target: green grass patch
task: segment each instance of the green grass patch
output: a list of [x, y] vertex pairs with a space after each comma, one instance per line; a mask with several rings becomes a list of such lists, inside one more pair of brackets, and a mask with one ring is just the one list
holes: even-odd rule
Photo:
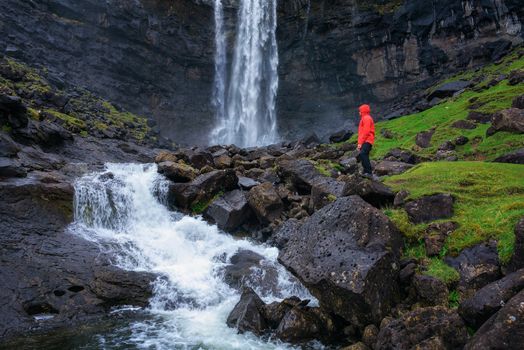
[[455, 308], [456, 310], [460, 304], [461, 300], [460, 295], [457, 290], [451, 290], [449, 293], [448, 300], [450, 309], [451, 308]]
[[220, 191], [208, 201], [200, 201], [196, 202], [191, 205], [190, 209], [193, 214], [199, 215], [203, 213], [209, 206], [210, 204], [223, 195], [224, 195], [224, 191]]
[[[504, 263], [508, 262], [514, 250], [514, 228], [517, 222], [524, 214], [524, 165], [478, 162], [433, 162], [420, 164], [409, 171], [403, 174], [387, 178], [384, 182], [395, 190], [405, 189], [411, 193], [409, 199], [414, 199], [427, 195], [438, 193], [450, 193], [455, 197], [454, 216], [450, 219], [459, 223], [459, 228], [447, 238], [444, 249], [446, 253], [456, 255], [463, 249], [490, 239], [497, 239], [500, 259]], [[404, 210], [390, 210], [389, 215], [406, 237], [409, 243], [416, 242], [421, 239], [424, 225], [411, 225]]]
[[80, 132], [83, 130], [85, 131], [86, 127], [86, 123], [84, 121], [69, 115], [50, 109], [48, 109], [44, 111], [56, 118], [61, 120], [65, 125], [66, 128], [74, 132]]
[[437, 258], [431, 258], [427, 266], [427, 270], [423, 272], [423, 274], [434, 277], [439, 279], [448, 285], [448, 286], [459, 281], [460, 277], [459, 273], [453, 268], [445, 263], [441, 260]]

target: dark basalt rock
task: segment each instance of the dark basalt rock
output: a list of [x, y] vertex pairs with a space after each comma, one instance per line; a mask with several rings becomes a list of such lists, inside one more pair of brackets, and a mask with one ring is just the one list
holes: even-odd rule
[[450, 97], [472, 85], [469, 81], [455, 81], [451, 82], [445, 84], [438, 87], [434, 90], [428, 95], [427, 100], [430, 101], [434, 98], [445, 98]]
[[499, 157], [494, 160], [494, 162], [505, 163], [520, 164], [524, 164], [524, 147], [513, 152], [508, 153]]
[[302, 281], [307, 288], [319, 299], [322, 308], [343, 318], [347, 321], [362, 328], [370, 323], [379, 322], [389, 311], [398, 298], [399, 289], [395, 279], [398, 273], [398, 257], [401, 244], [401, 236], [391, 222], [382, 213], [365, 202], [356, 195], [339, 199], [318, 211], [305, 221], [303, 225], [293, 233], [284, 249], [280, 251], [279, 260], [283, 265]]
[[451, 125], [451, 126], [455, 128], [469, 130], [475, 129], [477, 126], [476, 124], [468, 120], [459, 120], [455, 122]]
[[494, 314], [499, 310], [515, 295], [524, 289], [524, 269], [521, 269], [508, 275], [501, 279], [484, 286], [469, 298], [463, 301], [460, 305], [458, 311], [462, 318], [471, 326], [475, 328], [479, 328], [483, 324]]
[[401, 190], [395, 195], [393, 205], [398, 208], [398, 207], [402, 207], [405, 203], [406, 199], [408, 198], [410, 194], [409, 191], [405, 190]]
[[241, 226], [245, 222], [249, 220], [251, 212], [245, 194], [240, 190], [235, 190], [227, 193], [211, 203], [205, 212], [205, 216], [211, 218], [213, 222], [215, 222], [219, 228], [228, 231], [234, 230]]
[[158, 173], [162, 174], [172, 181], [182, 183], [189, 182], [195, 179], [198, 175], [198, 171], [188, 165], [180, 163], [176, 163], [171, 161], [164, 161], [158, 164]]
[[452, 142], [456, 145], [461, 146], [467, 144], [469, 141], [468, 137], [464, 136], [459, 136]]
[[512, 108], [510, 109], [503, 110], [494, 114], [492, 120], [492, 126], [486, 131], [486, 135], [490, 136], [500, 131], [505, 131], [507, 132], [520, 134], [524, 133], [524, 110], [520, 109]]
[[6, 178], [19, 177], [23, 177], [27, 176], [27, 171], [23, 168], [18, 160], [10, 158], [4, 157], [0, 157], [0, 179]]
[[524, 217], [520, 219], [515, 228], [515, 236], [514, 253], [507, 267], [508, 272], [515, 271], [519, 269], [524, 268]]
[[521, 83], [524, 82], [524, 70], [513, 70], [515, 71], [511, 71], [509, 76], [508, 79], [508, 85], [513, 86]]
[[473, 337], [467, 344], [464, 349], [466, 350], [487, 349], [503, 349], [514, 350], [521, 349], [524, 339], [524, 290], [516, 295], [494, 315], [477, 331]]
[[417, 296], [417, 300], [421, 306], [447, 306], [449, 293], [448, 289], [444, 283], [438, 279], [430, 276], [420, 275], [417, 274], [413, 277], [412, 284], [415, 290]]
[[256, 293], [250, 288], [244, 288], [241, 298], [229, 315], [227, 319], [227, 324], [229, 327], [238, 329], [239, 333], [251, 332], [257, 335], [261, 335], [269, 329], [269, 326], [264, 317], [264, 303]]
[[248, 194], [248, 201], [251, 208], [256, 215], [261, 224], [268, 224], [279, 218], [283, 210], [283, 204], [281, 199], [271, 183], [266, 182], [251, 189]]
[[294, 307], [298, 305], [307, 305], [309, 302], [309, 300], [302, 301], [296, 297], [285, 298], [282, 302], [274, 302], [270, 304], [265, 305], [264, 309], [264, 313], [266, 320], [269, 324], [272, 329], [277, 329], [280, 323], [286, 314]]
[[290, 238], [294, 236], [302, 223], [296, 219], [288, 219], [281, 225], [276, 229], [274, 233], [270, 238], [268, 243], [275, 246], [280, 249], [284, 248], [288, 242]]
[[458, 225], [454, 222], [445, 222], [443, 223], [436, 223], [430, 224], [426, 230], [424, 237], [425, 248], [427, 256], [435, 256], [439, 255], [444, 245], [446, 239], [451, 233], [457, 229]]
[[373, 206], [379, 208], [392, 205], [395, 198], [395, 194], [389, 187], [378, 181], [366, 179], [356, 175], [350, 176], [341, 176], [340, 180], [346, 183], [345, 195], [357, 195]]
[[[441, 306], [421, 308], [403, 315], [401, 318], [390, 322], [380, 330], [375, 348], [378, 349], [461, 349], [466, 343], [468, 339], [468, 334], [464, 323], [455, 310], [451, 310]], [[442, 346], [430, 347], [429, 344]]]
[[15, 157], [20, 150], [20, 149], [19, 145], [14, 142], [7, 134], [0, 133], [0, 157]]
[[446, 257], [445, 262], [456, 269], [460, 275], [459, 285], [457, 289], [465, 296], [470, 296], [473, 292], [489, 283], [501, 278], [500, 264], [498, 256], [497, 245], [495, 241], [490, 242], [477, 245], [463, 250], [459, 256], [455, 258], [451, 257]]
[[404, 205], [405, 209], [411, 222], [418, 224], [420, 223], [433, 221], [439, 219], [445, 219], [453, 216], [453, 203], [454, 201], [452, 196], [448, 194], [435, 194], [437, 195], [427, 196], [420, 199], [409, 202]]
[[413, 166], [412, 164], [401, 162], [392, 161], [388, 161], [384, 160], [376, 165], [374, 169], [375, 173], [380, 176], [384, 176], [397, 175], [402, 173], [412, 168]]
[[247, 177], [239, 176], [238, 179], [238, 184], [241, 188], [245, 190], [249, 190], [254, 187], [261, 184], [259, 182]]
[[297, 305], [287, 312], [281, 321], [275, 333], [278, 338], [284, 341], [292, 343], [303, 343], [312, 340], [319, 339], [328, 342], [333, 340], [334, 336], [340, 331], [329, 314], [319, 308], [304, 307]]
[[12, 127], [15, 129], [22, 128], [28, 125], [29, 118], [28, 120], [27, 107], [23, 103], [20, 97], [15, 96], [11, 96], [0, 94], [0, 121], [4, 124], [8, 123]]
[[353, 132], [349, 130], [341, 130], [339, 131], [334, 133], [330, 135], [329, 140], [332, 143], [337, 143], [346, 141], [350, 139], [353, 134]]
[[435, 131], [436, 130], [432, 129], [431, 130], [423, 132], [417, 134], [415, 142], [419, 147], [426, 148], [430, 147], [431, 139]]
[[524, 94], [515, 98], [512, 103], [512, 108], [524, 109]]
[[484, 113], [473, 111], [468, 113], [467, 120], [468, 120], [484, 124], [489, 123], [490, 123], [492, 119], [492, 116], [493, 115]]

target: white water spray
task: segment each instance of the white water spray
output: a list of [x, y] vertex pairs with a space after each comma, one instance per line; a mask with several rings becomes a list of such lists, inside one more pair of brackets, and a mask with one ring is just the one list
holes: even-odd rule
[[[280, 349], [289, 348], [286, 344], [264, 341], [251, 334], [240, 335], [225, 324], [227, 316], [241, 296], [223, 281], [223, 269], [234, 254], [241, 249], [248, 249], [265, 257], [264, 263], [277, 270], [278, 275], [277, 284], [272, 291], [261, 289], [256, 285], [252, 285], [267, 303], [294, 295], [304, 298], [312, 298], [309, 294], [276, 260], [278, 249], [254, 244], [244, 239], [240, 240], [219, 231], [216, 226], [211, 226], [200, 219], [169, 211], [164, 204], [167, 191], [167, 181], [157, 173], [156, 165], [126, 165], [108, 164], [106, 172], [86, 175], [75, 183], [75, 222], [71, 228], [73, 232], [98, 243], [104, 251], [114, 257], [114, 264], [126, 269], [159, 273], [166, 277], [156, 280], [150, 311], [155, 320], [135, 321], [123, 335], [124, 339], [115, 340], [134, 347], [152, 349]], [[110, 348], [109, 339], [105, 339], [106, 348]]]
[[[235, 144], [242, 147], [267, 145], [278, 141], [275, 105], [278, 86], [278, 50], [276, 38], [277, 17], [276, 12], [276, 0], [240, 0], [235, 48], [229, 81], [227, 85], [225, 80], [226, 76], [219, 67], [226, 67], [225, 59], [225, 37], [223, 19], [222, 9], [221, 0], [215, 0], [215, 25], [216, 29], [215, 42], [216, 46], [215, 65], [215, 92], [221, 87], [228, 86], [223, 102], [218, 101], [213, 104], [217, 107], [217, 125], [211, 134], [211, 142], [215, 144]], [[214, 98], [221, 96], [217, 94]]]

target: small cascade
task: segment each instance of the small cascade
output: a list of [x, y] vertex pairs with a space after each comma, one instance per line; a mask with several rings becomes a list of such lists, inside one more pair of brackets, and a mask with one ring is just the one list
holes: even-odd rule
[[250, 250], [265, 257], [264, 263], [278, 272], [277, 285], [271, 289], [264, 289], [257, 285], [251, 285], [267, 303], [295, 295], [304, 298], [311, 298], [306, 289], [277, 262], [278, 249], [255, 244], [245, 239], [236, 239], [197, 217], [192, 217], [169, 211], [165, 205], [168, 183], [157, 171], [156, 165], [120, 164], [107, 164], [107, 171], [86, 175], [75, 183], [75, 221], [71, 228], [73, 233], [98, 243], [102, 250], [114, 258], [113, 264], [129, 270], [155, 272], [165, 277], [156, 280], [148, 320], [136, 321], [122, 329], [101, 336], [108, 348], [113, 348], [111, 344], [127, 344], [132, 348], [177, 349], [287, 349], [287, 345], [257, 338], [251, 334], [241, 335], [226, 326], [227, 316], [239, 299], [241, 294], [224, 283], [223, 269], [238, 250]]
[[[225, 38], [222, 8], [221, 0], [215, 0], [215, 26], [216, 30], [215, 41], [216, 46], [215, 65], [215, 85], [214, 104], [216, 108], [217, 124], [211, 135], [211, 144], [235, 144], [242, 147], [267, 145], [278, 141], [276, 113], [275, 106], [278, 87], [278, 48], [276, 38], [277, 17], [276, 12], [276, 0], [261, 1], [257, 0], [240, 0], [236, 33], [236, 40], [229, 79], [226, 83], [225, 67], [227, 67], [225, 51]], [[222, 95], [220, 88], [226, 89]]]

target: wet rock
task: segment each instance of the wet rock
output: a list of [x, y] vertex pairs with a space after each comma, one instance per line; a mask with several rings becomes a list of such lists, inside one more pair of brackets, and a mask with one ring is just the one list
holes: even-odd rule
[[498, 256], [497, 245], [495, 241], [491, 241], [477, 245], [470, 248], [464, 249], [458, 257], [446, 257], [445, 262], [457, 270], [460, 275], [458, 290], [466, 297], [472, 294], [473, 292], [491, 282], [495, 281], [501, 277], [500, 264]]
[[300, 143], [309, 148], [315, 147], [321, 143], [321, 141], [318, 136], [313, 132], [311, 132], [299, 140]]
[[476, 124], [468, 120], [459, 120], [455, 122], [451, 125], [451, 126], [455, 128], [469, 130], [475, 129], [477, 126]]
[[229, 264], [223, 269], [224, 277], [224, 281], [231, 287], [238, 290], [248, 286], [255, 286], [260, 290], [267, 293], [277, 293], [278, 279], [278, 273], [274, 266], [271, 265], [266, 262], [264, 257], [252, 251], [246, 250], [240, 250], [231, 257]]
[[421, 306], [427, 306], [447, 306], [449, 293], [448, 289], [444, 283], [438, 279], [430, 276], [420, 275], [418, 274], [413, 277], [412, 283], [417, 295], [417, 299]]
[[350, 176], [343, 176], [338, 179], [346, 183], [345, 195], [357, 195], [373, 206], [379, 208], [392, 205], [395, 197], [395, 193], [390, 188], [378, 181], [363, 178], [357, 175]]
[[334, 133], [329, 136], [329, 139], [330, 143], [338, 143], [346, 141], [350, 139], [353, 134], [353, 132], [349, 130], [341, 130], [339, 131]]
[[512, 108], [524, 109], [524, 94], [515, 98], [512, 103]]
[[455, 82], [450, 82], [442, 85], [438, 87], [434, 90], [428, 95], [427, 100], [430, 101], [434, 98], [445, 98], [450, 97], [472, 85], [469, 81], [453, 81]]
[[411, 164], [402, 162], [390, 161], [382, 161], [376, 165], [374, 170], [377, 175], [382, 176], [398, 175], [412, 168], [414, 166]]
[[437, 194], [435, 195], [423, 197], [417, 200], [411, 201], [405, 204], [405, 209], [411, 222], [416, 224], [420, 223], [433, 221], [439, 219], [445, 219], [453, 216], [453, 203], [454, 201], [452, 196], [448, 194]]
[[417, 145], [422, 148], [426, 148], [430, 147], [432, 137], [435, 131], [435, 129], [431, 129], [431, 130], [423, 132], [420, 133], [416, 135], [416, 139], [415, 141], [416, 145]]
[[511, 298], [524, 289], [524, 269], [521, 269], [508, 275], [501, 279], [491, 283], [483, 287], [477, 291], [469, 298], [463, 301], [460, 305], [458, 311], [467, 324], [475, 328], [479, 328], [483, 324], [494, 314], [504, 306]]
[[439, 255], [443, 247], [447, 237], [454, 231], [457, 229], [458, 225], [454, 222], [445, 222], [443, 223], [434, 223], [428, 226], [425, 233], [424, 238], [425, 248], [427, 256], [435, 256]]
[[38, 146], [33, 147], [23, 147], [18, 154], [19, 160], [21, 164], [25, 167], [29, 169], [36, 170], [47, 171], [55, 169], [60, 169], [66, 164], [66, 160], [54, 153], [50, 153], [42, 151]]
[[181, 163], [177, 163], [169, 161], [165, 161], [158, 164], [158, 172], [164, 175], [170, 180], [174, 182], [178, 182], [182, 183], [189, 182], [195, 179], [198, 175], [198, 171], [188, 165]]
[[270, 304], [265, 305], [264, 310], [264, 315], [269, 325], [272, 329], [277, 329], [282, 320], [287, 313], [294, 307], [298, 305], [307, 305], [309, 302], [309, 300], [302, 301], [296, 297], [285, 298], [282, 302], [274, 302]]
[[524, 133], [524, 110], [520, 109], [511, 108], [497, 112], [493, 116], [492, 122], [492, 126], [486, 131], [486, 135], [490, 136], [500, 131], [505, 131], [507, 132], [520, 134]]
[[238, 184], [241, 188], [245, 190], [249, 190], [254, 187], [261, 184], [259, 182], [247, 177], [239, 176], [238, 179]]
[[499, 157], [494, 160], [494, 162], [505, 163], [520, 164], [524, 164], [524, 148], [522, 148], [515, 151], [506, 154]]
[[225, 170], [217, 170], [199, 176], [189, 183], [175, 183], [170, 185], [169, 194], [169, 202], [178, 207], [184, 209], [189, 209], [192, 205], [205, 203], [212, 199], [218, 193], [232, 190], [237, 187], [238, 179], [232, 168]]
[[439, 337], [438, 342], [443, 344], [445, 349], [460, 349], [465, 345], [468, 339], [468, 334], [465, 325], [455, 310], [451, 310], [441, 306], [421, 308], [403, 315], [401, 318], [390, 321], [385, 327], [381, 327], [375, 349], [427, 349], [428, 342], [434, 343], [435, 337]]
[[524, 290], [516, 295], [483, 325], [475, 334], [465, 347], [464, 350], [487, 349], [521, 349], [524, 341]]
[[211, 218], [217, 225], [221, 229], [227, 231], [231, 231], [236, 229], [242, 225], [250, 216], [250, 209], [245, 194], [240, 190], [235, 190], [227, 193], [211, 203], [205, 212], [205, 216]]
[[227, 319], [227, 324], [229, 327], [238, 329], [239, 333], [251, 332], [257, 335], [261, 335], [270, 328], [263, 315], [265, 304], [251, 288], [244, 288], [241, 298], [229, 315]]
[[517, 224], [515, 228], [515, 234], [514, 253], [508, 265], [507, 270], [511, 272], [524, 268], [524, 217], [522, 217]]
[[470, 111], [467, 117], [467, 120], [470, 120], [475, 122], [484, 124], [489, 123], [490, 123], [492, 119], [492, 115], [491, 114], [483, 113], [475, 111]]
[[264, 183], [254, 187], [248, 192], [248, 201], [250, 206], [255, 213], [259, 221], [263, 224], [269, 224], [279, 217], [283, 210], [283, 205], [282, 201], [273, 187], [272, 183]]
[[524, 70], [514, 70], [510, 72], [508, 79], [508, 85], [513, 86], [524, 82]]
[[401, 285], [405, 286], [411, 283], [411, 280], [414, 275], [416, 271], [417, 266], [415, 262], [411, 262], [406, 265], [406, 266], [402, 268], [399, 274], [399, 279], [401, 283]]
[[292, 343], [303, 343], [310, 340], [319, 339], [326, 341], [331, 340], [337, 332], [337, 328], [335, 322], [332, 320], [330, 315], [320, 308], [313, 308], [297, 305], [287, 312], [281, 321], [276, 331], [276, 336], [281, 340]]
[[382, 213], [365, 202], [357, 195], [339, 199], [318, 211], [305, 221], [303, 225], [293, 233], [284, 249], [280, 251], [279, 260], [285, 267], [301, 280], [304, 284], [319, 300], [321, 307], [362, 328], [370, 323], [379, 322], [388, 312], [398, 297], [398, 286], [395, 281], [398, 273], [398, 256], [401, 243], [401, 236], [392, 223]]

